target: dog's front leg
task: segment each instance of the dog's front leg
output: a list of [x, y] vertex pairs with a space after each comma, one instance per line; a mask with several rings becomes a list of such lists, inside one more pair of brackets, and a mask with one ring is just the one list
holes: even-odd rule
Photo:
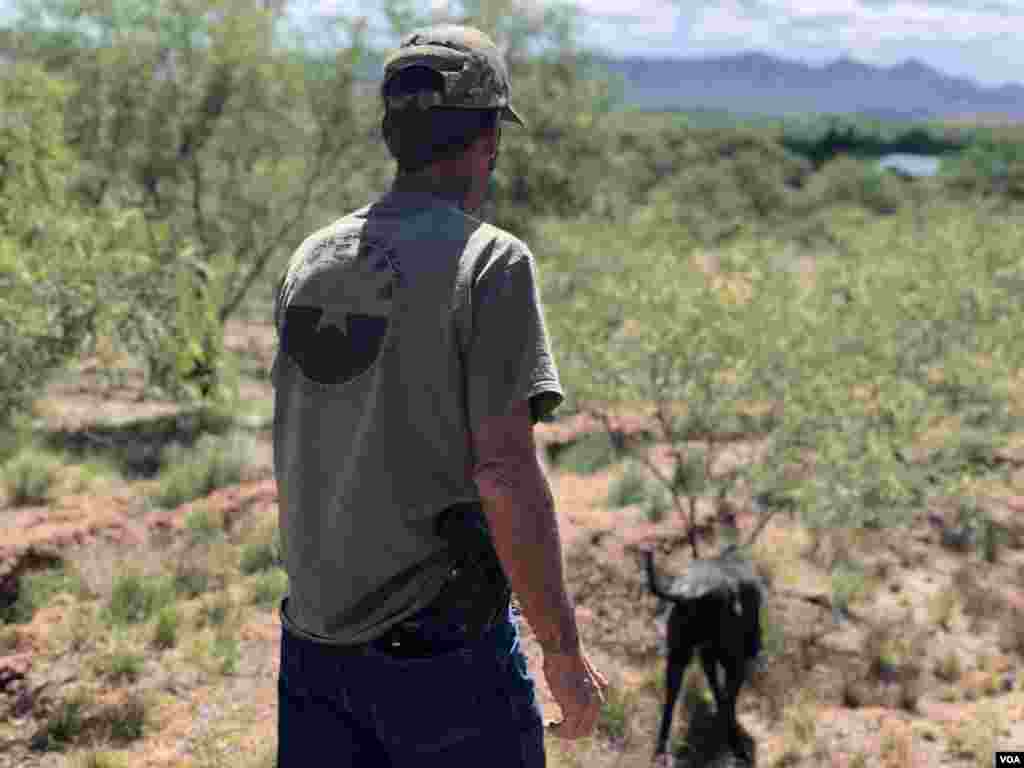
[[680, 691], [684, 673], [692, 654], [692, 649], [669, 650], [666, 674], [666, 695], [661, 724], [655, 750], [655, 758], [666, 753], [667, 749], [674, 709]]

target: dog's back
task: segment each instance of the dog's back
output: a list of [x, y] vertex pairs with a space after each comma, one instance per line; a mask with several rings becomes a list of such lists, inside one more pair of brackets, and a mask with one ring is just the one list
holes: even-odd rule
[[728, 550], [716, 558], [693, 561], [683, 576], [675, 580], [668, 590], [659, 584], [653, 565], [653, 555], [648, 552], [646, 558], [649, 587], [654, 595], [672, 604], [668, 627], [668, 649], [713, 647], [724, 655], [734, 658], [756, 658], [761, 649], [760, 610], [763, 597], [763, 586], [750, 562]]

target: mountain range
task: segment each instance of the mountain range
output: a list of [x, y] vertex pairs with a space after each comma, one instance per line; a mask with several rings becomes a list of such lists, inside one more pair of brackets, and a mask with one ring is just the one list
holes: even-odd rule
[[719, 57], [665, 59], [600, 57], [597, 62], [622, 78], [626, 105], [646, 110], [723, 110], [746, 114], [777, 115], [804, 113], [858, 114], [885, 119], [947, 119], [982, 116], [1024, 121], [1024, 85], [1010, 84], [999, 87], [984, 87], [969, 79], [946, 75], [915, 58], [893, 67], [876, 67], [844, 56], [825, 66], [815, 66], [759, 53], [744, 53]]

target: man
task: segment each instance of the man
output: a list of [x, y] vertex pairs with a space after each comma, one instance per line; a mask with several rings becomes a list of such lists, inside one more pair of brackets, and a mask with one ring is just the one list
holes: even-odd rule
[[281, 607], [283, 631], [279, 683], [279, 767], [344, 766], [535, 768], [544, 765], [543, 723], [509, 599], [514, 590], [542, 648], [544, 674], [564, 716], [551, 733], [573, 740], [592, 733], [607, 684], [583, 652], [562, 571], [562, 552], [550, 488], [538, 462], [532, 426], [563, 399], [543, 319], [533, 256], [521, 240], [472, 216], [483, 201], [500, 145], [500, 120], [523, 124], [511, 105], [506, 69], [494, 42], [474, 28], [446, 25], [410, 34], [385, 62], [383, 137], [399, 166], [393, 188], [378, 201], [345, 217], [303, 241], [280, 283], [274, 312], [280, 343], [273, 370], [275, 393], [274, 458], [279, 497], [282, 552], [291, 588]]

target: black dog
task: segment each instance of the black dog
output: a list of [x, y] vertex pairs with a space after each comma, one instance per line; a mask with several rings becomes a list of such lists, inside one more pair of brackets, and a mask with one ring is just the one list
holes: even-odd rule
[[[666, 752], [674, 709], [680, 689], [684, 672], [695, 650], [699, 650], [702, 666], [716, 702], [716, 716], [728, 735], [728, 744], [738, 756], [751, 759], [742, 740], [736, 713], [736, 701], [750, 665], [761, 653], [760, 609], [765, 588], [750, 562], [741, 556], [736, 547], [730, 547], [714, 558], [693, 561], [686, 573], [675, 581], [668, 590], [659, 585], [650, 549], [643, 552], [650, 589], [658, 597], [673, 604], [668, 621], [667, 641], [668, 651], [665, 705], [655, 751], [656, 758]], [[725, 670], [725, 687], [719, 683], [718, 665]]]

